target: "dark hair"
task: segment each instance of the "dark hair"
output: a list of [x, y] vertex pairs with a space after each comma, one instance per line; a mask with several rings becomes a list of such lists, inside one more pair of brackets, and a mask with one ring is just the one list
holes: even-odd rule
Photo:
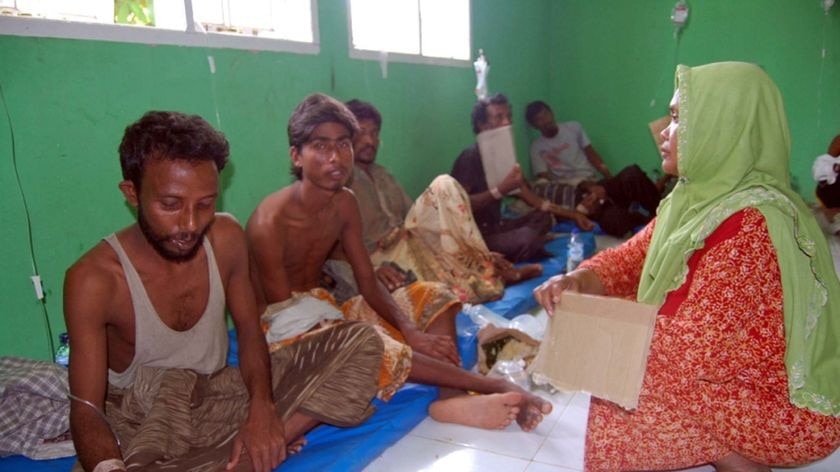
[[[319, 93], [315, 93], [308, 96], [295, 108], [288, 122], [287, 130], [290, 147], [294, 147], [299, 151], [309, 140], [315, 129], [323, 123], [337, 123], [345, 126], [350, 133], [351, 139], [355, 137], [359, 129], [358, 122], [351, 111], [341, 102], [329, 96]], [[291, 172], [298, 180], [302, 180], [302, 170], [292, 164]]]
[[149, 111], [138, 120], [127, 127], [119, 147], [119, 154], [123, 178], [132, 182], [139, 191], [140, 185], [146, 163], [152, 159], [183, 160], [192, 162], [207, 161], [214, 161], [219, 172], [225, 167], [229, 154], [229, 144], [223, 134], [215, 129], [200, 116], [170, 111]]
[[481, 131], [480, 126], [487, 122], [487, 108], [491, 105], [510, 105], [507, 97], [504, 94], [498, 93], [490, 97], [478, 100], [475, 104], [472, 111], [472, 124], [474, 133], [477, 134]]
[[344, 103], [359, 122], [363, 120], [370, 120], [374, 122], [377, 128], [381, 130], [382, 120], [381, 115], [375, 106], [370, 103], [356, 99], [352, 99]]
[[549, 105], [541, 100], [537, 100], [529, 103], [526, 108], [525, 113], [526, 122], [533, 127], [533, 121], [537, 114], [538, 114], [544, 110], [552, 111]]

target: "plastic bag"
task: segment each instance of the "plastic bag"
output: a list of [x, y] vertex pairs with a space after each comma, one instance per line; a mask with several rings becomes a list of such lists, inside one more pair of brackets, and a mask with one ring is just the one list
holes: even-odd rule
[[499, 328], [519, 330], [537, 341], [542, 341], [546, 327], [544, 321], [537, 317], [527, 313], [519, 315], [509, 320], [497, 314], [483, 305], [476, 305], [464, 304], [462, 310], [480, 329], [489, 324], [493, 324]]
[[515, 360], [505, 360], [496, 362], [491, 370], [487, 373], [487, 377], [502, 378], [523, 388], [523, 389], [530, 390], [532, 386], [530, 376], [526, 371], [525, 361], [521, 359]]

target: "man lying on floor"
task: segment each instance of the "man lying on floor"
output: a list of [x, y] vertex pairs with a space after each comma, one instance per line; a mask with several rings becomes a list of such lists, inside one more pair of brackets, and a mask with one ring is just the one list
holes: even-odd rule
[[[383, 343], [370, 326], [362, 323], [348, 323], [333, 327], [269, 355], [258, 321], [257, 305], [250, 279], [248, 252], [244, 232], [232, 216], [215, 213], [219, 176], [229, 156], [227, 140], [200, 117], [171, 112], [150, 112], [127, 128], [119, 149], [124, 179], [119, 186], [129, 204], [137, 210], [137, 222], [105, 238], [69, 269], [65, 281], [65, 317], [70, 338], [71, 431], [79, 460], [74, 470], [105, 472], [117, 470], [272, 470], [291, 452], [301, 448], [303, 434], [320, 422], [343, 426], [357, 425], [373, 412], [369, 403], [376, 391], [376, 378], [383, 354]], [[225, 366], [228, 344], [224, 307], [229, 307], [237, 332], [241, 370]]]
[[[323, 311], [323, 325], [343, 324], [345, 319], [362, 320], [375, 326], [385, 342], [385, 357], [380, 374], [378, 397], [388, 399], [407, 380], [449, 388], [430, 408], [430, 415], [437, 420], [487, 428], [503, 428], [515, 419], [523, 430], [532, 430], [551, 409], [551, 404], [509, 382], [472, 373], [460, 368], [455, 339], [454, 317], [460, 309], [460, 301], [445, 285], [435, 282], [423, 282], [399, 289], [392, 296], [377, 279], [363, 242], [360, 212], [352, 192], [345, 187], [353, 166], [353, 139], [358, 131], [357, 120], [344, 104], [320, 93], [306, 98], [294, 111], [288, 124], [292, 171], [298, 180], [291, 185], [265, 197], [250, 218], [246, 229], [262, 292], [268, 307], [262, 318], [270, 337], [274, 334], [271, 328], [281, 324], [286, 334], [270, 344], [271, 349], [293, 344], [318, 332], [318, 325], [302, 324], [291, 330], [289, 323], [295, 313], [315, 313], [311, 310], [294, 309], [297, 303], [317, 305], [312, 299], [331, 300], [327, 291], [319, 287], [322, 266], [334, 249], [340, 249], [350, 263], [361, 295], [344, 303], [341, 313]], [[486, 394], [478, 396], [465, 395], [466, 389]]]

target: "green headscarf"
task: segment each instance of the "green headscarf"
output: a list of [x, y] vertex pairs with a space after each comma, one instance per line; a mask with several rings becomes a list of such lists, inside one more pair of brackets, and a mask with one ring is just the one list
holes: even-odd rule
[[807, 205], [790, 187], [788, 173], [790, 146], [789, 133], [780, 92], [766, 73], [754, 64], [723, 62], [692, 68], [678, 65], [676, 83], [680, 93], [677, 163], [680, 178], [672, 192], [660, 205], [637, 296], [640, 302], [662, 305], [667, 293], [683, 285], [687, 274], [687, 262], [693, 251], [704, 246], [704, 240], [730, 215], [746, 207], [757, 208], [765, 218], [777, 256], [782, 278], [786, 347], [785, 359], [791, 403], [829, 416], [840, 416], [840, 287], [823, 234]]

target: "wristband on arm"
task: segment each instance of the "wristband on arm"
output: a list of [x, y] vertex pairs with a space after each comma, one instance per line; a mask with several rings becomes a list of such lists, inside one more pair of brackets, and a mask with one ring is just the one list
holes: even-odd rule
[[503, 194], [499, 191], [498, 187], [494, 187], [490, 189], [489, 190], [494, 199], [499, 200], [503, 198]]

